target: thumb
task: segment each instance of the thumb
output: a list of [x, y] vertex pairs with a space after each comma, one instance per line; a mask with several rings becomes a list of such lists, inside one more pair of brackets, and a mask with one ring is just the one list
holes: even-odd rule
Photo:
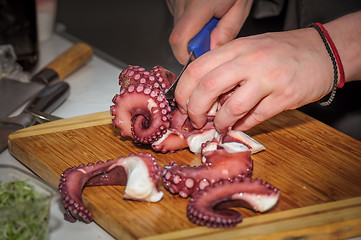
[[238, 34], [245, 21], [249, 14], [253, 1], [236, 1], [232, 7], [228, 9], [227, 13], [216, 13], [215, 17], [221, 18], [220, 19], [216, 27], [211, 34], [211, 50], [217, 47], [225, 44], [233, 40]]

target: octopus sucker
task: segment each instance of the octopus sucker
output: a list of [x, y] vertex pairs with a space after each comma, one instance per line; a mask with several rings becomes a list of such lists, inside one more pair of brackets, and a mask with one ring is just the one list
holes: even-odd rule
[[250, 151], [238, 152], [230, 153], [224, 150], [215, 150], [213, 151], [205, 152], [204, 155], [205, 160], [202, 165], [193, 167], [185, 165], [178, 165], [175, 163], [163, 166], [163, 173], [162, 180], [166, 189], [172, 189], [172, 193], [175, 194], [182, 191], [181, 197], [188, 197], [200, 189], [202, 189], [209, 185], [222, 179], [231, 179], [239, 177], [250, 176], [253, 168], [252, 164], [253, 164]]
[[129, 66], [122, 71], [119, 76], [120, 91], [111, 99], [114, 105], [110, 107], [114, 127], [118, 129], [121, 137], [131, 137], [133, 142], [150, 145], [154, 151], [164, 153], [172, 153], [187, 148], [191, 152], [200, 156], [201, 164], [191, 167], [191, 163], [181, 165], [171, 161], [161, 169], [156, 160], [149, 154], [139, 154], [96, 163], [69, 168], [62, 174], [59, 185], [65, 211], [64, 217], [70, 221], [82, 220], [87, 223], [93, 220], [91, 214], [82, 203], [81, 195], [82, 189], [87, 186], [116, 185], [126, 185], [123, 198], [142, 201], [158, 202], [164, 194], [158, 190], [157, 185], [160, 180], [166, 190], [181, 197], [189, 199], [187, 214], [190, 221], [198, 225], [211, 227], [222, 228], [232, 227], [242, 221], [242, 215], [228, 206], [238, 206], [247, 207], [259, 212], [263, 212], [272, 208], [278, 202], [279, 190], [268, 183], [264, 183], [259, 179], [252, 180], [253, 165], [252, 154], [265, 150], [264, 146], [254, 139], [243, 132], [231, 129], [222, 133], [217, 131], [213, 122], [216, 113], [222, 105], [232, 94], [233, 89], [219, 97], [209, 111], [205, 125], [198, 129], [194, 128], [188, 115], [180, 112], [174, 99], [170, 101], [166, 99], [165, 94], [178, 76], [158, 65], [148, 71], [140, 66]]
[[65, 210], [64, 218], [69, 221], [73, 222], [79, 219], [87, 223], [92, 222], [92, 215], [82, 202], [81, 194], [84, 187], [91, 186], [117, 185], [126, 186], [124, 193], [124, 198], [133, 200], [155, 202], [159, 201], [164, 194], [156, 187], [161, 174], [161, 168], [151, 154], [146, 154], [140, 153], [126, 157], [120, 157], [114, 160], [109, 160], [105, 163], [100, 161], [96, 164], [81, 165], [77, 167], [73, 167], [65, 170], [61, 176], [59, 186], [59, 190]]
[[122, 136], [128, 136], [136, 139], [141, 142], [148, 144], [158, 140], [162, 135], [163, 129], [168, 127], [170, 123], [168, 116], [170, 109], [163, 106], [168, 104], [166, 99], [163, 97], [159, 97], [162, 93], [158, 91], [152, 91], [149, 95], [145, 93], [148, 88], [143, 88], [143, 92], [132, 91], [134, 85], [130, 85], [127, 91], [120, 95], [116, 96], [113, 100], [116, 104], [111, 107], [111, 113], [114, 117], [113, 121], [115, 127], [119, 128]]
[[279, 190], [273, 187], [269, 184], [262, 183], [262, 181], [252, 180], [248, 177], [244, 178], [239, 178], [232, 181], [226, 180], [222, 180], [194, 193], [187, 206], [187, 215], [190, 221], [198, 225], [212, 227], [222, 228], [233, 227], [242, 221], [242, 215], [237, 211], [228, 208], [231, 207], [244, 207], [249, 208], [256, 212], [264, 212], [269, 210], [276, 205], [279, 195]]

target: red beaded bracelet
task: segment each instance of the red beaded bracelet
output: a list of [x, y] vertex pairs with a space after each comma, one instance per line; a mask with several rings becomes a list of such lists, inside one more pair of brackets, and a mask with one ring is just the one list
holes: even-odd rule
[[342, 62], [339, 55], [335, 45], [330, 36], [328, 32], [324, 27], [323, 25], [319, 23], [314, 23], [318, 26], [319, 26], [326, 38], [331, 47], [333, 53], [336, 59], [339, 71], [340, 77], [340, 82], [338, 85], [339, 88], [341, 88], [344, 86], [345, 80], [345, 76], [343, 67]]

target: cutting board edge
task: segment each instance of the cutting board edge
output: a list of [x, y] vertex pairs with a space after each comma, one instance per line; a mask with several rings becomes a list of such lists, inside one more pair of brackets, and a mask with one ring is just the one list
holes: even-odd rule
[[[21, 147], [14, 142], [14, 144], [12, 145], [14, 152], [11, 152], [12, 156], [16, 158], [22, 164], [30, 169], [35, 174], [50, 186], [57, 192], [59, 182], [58, 178], [52, 180], [51, 174], [45, 174], [40, 170], [47, 166], [45, 166], [39, 163], [39, 165], [35, 167], [32, 164], [32, 168], [29, 168], [30, 163], [35, 163], [35, 158], [31, 155], [27, 155], [23, 152]], [[118, 239], [129, 240], [137, 240], [138, 238], [134, 236], [132, 232], [127, 230], [126, 228], [119, 228], [119, 226], [113, 226], [111, 221], [108, 219], [95, 219], [94, 222], [100, 227], [114, 237]], [[82, 196], [84, 202], [88, 201], [87, 197]]]
[[[77, 117], [67, 119], [71, 121], [76, 120], [74, 123], [70, 124], [65, 124], [67, 125], [60, 124], [60, 128], [58, 128], [58, 123], [62, 123], [57, 121], [53, 123], [55, 125], [50, 125], [50, 122], [48, 125], [44, 124], [43, 126], [52, 126], [47, 129], [47, 127], [42, 128], [34, 128], [38, 126], [33, 127], [36, 131], [36, 133], [31, 131], [25, 131], [24, 135], [16, 135], [11, 139], [13, 140], [19, 137], [20, 139], [24, 137], [29, 136], [38, 135], [39, 133], [39, 129], [45, 134], [46, 133], [50, 133], [69, 130], [82, 128], [106, 124], [111, 124], [111, 117], [109, 113], [110, 112], [99, 112], [101, 113], [96, 113], [94, 114]], [[199, 229], [196, 227], [194, 228], [190, 228], [183, 231], [194, 231], [191, 229]], [[88, 116], [92, 116], [93, 118], [88, 122], [86, 121], [90, 119], [86, 116]], [[262, 217], [266, 217], [268, 215], [273, 213], [268, 213], [263, 215], [262, 216]], [[155, 235], [153, 236], [157, 238], [158, 240], [161, 235]], [[16, 147], [18, 147], [21, 149], [20, 145]], [[202, 229], [207, 229], [205, 228], [199, 228]], [[58, 120], [61, 121], [63, 120]], [[302, 209], [304, 208], [299, 208]]]
[[359, 228], [361, 221], [361, 196], [347, 199], [319, 204], [310, 206], [272, 213], [267, 213], [256, 216], [246, 218], [233, 229], [212, 229], [204, 227], [198, 227], [147, 237], [139, 238], [139, 240], [173, 240], [185, 238], [190, 239], [218, 239], [217, 236], [222, 237], [222, 239], [241, 239], [245, 238], [260, 239], [282, 239], [287, 238], [292, 239], [302, 236], [309, 238], [320, 236], [334, 236], [334, 234], [345, 234], [337, 237], [347, 238], [361, 236], [361, 230]]
[[[348, 199], [325, 203], [273, 213], [267, 213], [256, 216], [245, 218], [243, 222], [233, 229], [228, 229], [225, 231], [217, 229], [211, 229], [204, 227], [196, 227], [183, 230], [139, 238], [135, 237], [129, 232], [124, 229], [115, 231], [98, 221], [95, 222], [115, 238], [120, 238], [130, 240], [136, 239], [143, 240], [179, 239], [185, 237], [192, 239], [202, 239], [206, 237], [213, 239], [213, 234], [220, 234], [222, 231], [222, 239], [227, 239], [237, 237], [237, 232], [241, 230], [242, 234], [238, 238], [249, 237], [256, 237], [261, 239], [270, 235], [275, 236], [283, 234], [290, 234], [291, 237], [298, 233], [306, 230], [312, 226], [308, 225], [300, 227], [288, 224], [284, 224], [284, 221], [294, 221], [299, 222], [304, 221], [305, 217], [313, 217], [326, 215], [336, 216], [331, 219], [331, 222], [327, 222], [325, 217], [318, 217], [318, 222], [315, 224], [320, 228], [315, 230], [314, 234], [326, 230], [322, 226], [326, 224], [336, 224], [332, 229], [339, 227], [341, 232], [343, 228], [353, 229], [355, 235], [346, 237], [352, 237], [361, 235], [361, 232], [357, 232], [357, 227], [361, 220], [361, 196]], [[26, 161], [31, 161], [31, 156], [26, 157], [20, 156], [17, 150], [18, 154], [14, 155], [22, 164], [27, 165]], [[355, 218], [346, 215], [351, 211], [358, 214]], [[292, 226], [288, 228], [284, 228], [280, 231], [276, 222], [281, 226]], [[54, 187], [50, 179], [45, 179], [44, 176], [40, 177]], [[349, 225], [344, 226], [340, 223], [350, 221]], [[345, 220], [340, 222], [336, 218], [342, 218]], [[322, 234], [333, 234], [327, 231]], [[269, 232], [261, 231], [268, 228]], [[37, 174], [36, 169], [31, 169]], [[269, 225], [271, 224], [272, 226], [271, 231]], [[326, 214], [325, 209], [329, 209]], [[257, 232], [257, 235], [251, 232]], [[337, 222], [341, 225], [337, 226]], [[307, 235], [307, 232], [302, 233]], [[343, 214], [347, 216], [340, 216]], [[355, 220], [352, 222], [349, 220]], [[245, 235], [242, 233], [248, 233]]]
[[44, 134], [75, 129], [89, 127], [106, 124], [112, 124], [112, 117], [108, 111], [103, 111], [105, 112], [100, 112], [68, 118], [36, 125], [26, 128], [19, 130], [9, 135], [9, 148], [11, 151], [11, 143], [14, 139], [19, 138], [27, 137], [35, 135]]

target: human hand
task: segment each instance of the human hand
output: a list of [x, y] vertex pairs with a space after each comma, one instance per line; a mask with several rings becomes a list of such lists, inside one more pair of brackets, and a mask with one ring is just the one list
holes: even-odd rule
[[333, 66], [321, 39], [315, 29], [310, 28], [278, 33], [271, 33], [236, 39], [203, 55], [192, 62], [187, 68], [180, 79], [175, 94], [176, 100], [181, 111], [188, 114], [193, 124], [199, 128], [203, 126], [207, 119], [207, 113], [211, 107], [220, 95], [234, 89], [233, 93], [220, 108], [216, 114], [214, 120], [215, 127], [219, 130], [224, 132], [230, 127], [243, 131], [247, 130], [261, 122], [287, 109], [293, 109], [317, 100], [321, 98], [331, 91], [333, 83]]
[[169, 41], [175, 56], [180, 63], [184, 65], [189, 57], [187, 46], [188, 42], [214, 17], [220, 19], [216, 27], [211, 34], [211, 42], [210, 49], [213, 49], [230, 41], [236, 37], [249, 13], [253, 0], [209, 0], [205, 1], [197, 0], [186, 0], [182, 1], [172, 0], [167, 0], [167, 4], [170, 11], [174, 17], [174, 27], [169, 39]]

